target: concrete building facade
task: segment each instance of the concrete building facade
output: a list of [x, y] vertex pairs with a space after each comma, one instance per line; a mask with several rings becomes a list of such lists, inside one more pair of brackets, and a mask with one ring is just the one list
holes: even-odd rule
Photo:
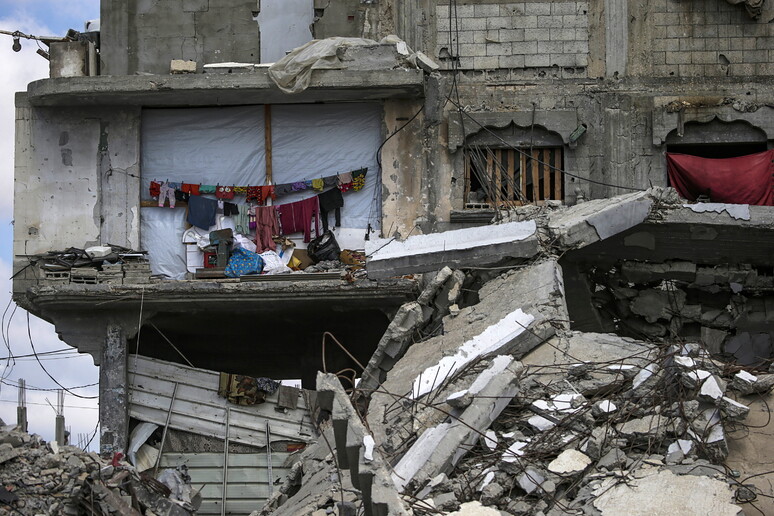
[[[666, 151], [711, 158], [743, 156], [774, 147], [774, 4], [752, 0], [553, 1], [357, 0], [265, 2], [240, 1], [102, 2], [100, 35], [51, 47], [52, 78], [36, 81], [16, 96], [14, 298], [19, 305], [54, 323], [63, 341], [93, 355], [101, 370], [101, 450], [107, 454], [127, 448], [130, 427], [127, 355], [135, 354], [220, 371], [279, 378], [302, 378], [309, 387], [324, 355], [323, 334], [331, 331], [353, 354], [328, 358], [329, 369], [352, 367], [353, 359], [366, 363], [399, 306], [418, 295], [419, 286], [413, 278], [238, 283], [206, 280], [149, 280], [164, 259], [150, 253], [152, 269], [143, 281], [122, 281], [70, 281], [39, 266], [49, 252], [109, 245], [131, 251], [148, 250], [150, 236], [169, 222], [168, 238], [180, 246], [181, 218], [158, 218], [147, 192], [149, 182], [167, 173], [148, 157], [152, 148], [175, 150], [173, 135], [196, 126], [176, 116], [205, 121], [203, 132], [227, 128], [224, 136], [199, 149], [205, 157], [227, 143], [251, 156], [256, 180], [278, 183], [316, 178], [290, 175], [298, 157], [323, 162], [323, 153], [347, 155], [356, 149], [372, 158], [362, 216], [336, 235], [347, 248], [362, 249], [366, 238], [403, 238], [489, 223], [502, 209], [528, 205], [568, 205], [668, 184]], [[335, 50], [336, 66], [312, 71], [308, 88], [291, 95], [280, 90], [265, 65], [310, 40], [332, 37], [371, 39]], [[234, 140], [232, 117], [254, 113], [247, 143]], [[350, 134], [339, 120], [361, 109], [363, 129]], [[358, 167], [343, 158], [318, 173], [335, 174]], [[593, 260], [586, 256], [567, 265], [581, 279]], [[745, 266], [771, 268], [771, 260], [747, 252]], [[76, 54], [86, 64], [62, 75], [62, 63]], [[728, 256], [707, 256], [705, 265], [729, 262]], [[153, 116], [167, 122], [150, 138]], [[586, 331], [610, 329], [597, 320]], [[309, 139], [296, 141], [292, 135], [309, 132]], [[182, 354], [170, 343], [185, 343]]]

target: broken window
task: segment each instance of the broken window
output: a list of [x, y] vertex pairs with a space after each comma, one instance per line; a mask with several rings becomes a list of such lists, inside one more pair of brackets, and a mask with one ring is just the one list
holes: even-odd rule
[[563, 156], [562, 147], [505, 148], [496, 148], [478, 145], [474, 145], [466, 147], [465, 162], [465, 172], [466, 182], [465, 189], [466, 209], [517, 206], [527, 204], [542, 204], [548, 200], [564, 200], [564, 189], [562, 169]]

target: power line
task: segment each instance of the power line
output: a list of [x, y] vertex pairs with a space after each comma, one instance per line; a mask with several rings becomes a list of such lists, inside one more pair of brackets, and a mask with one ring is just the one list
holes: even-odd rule
[[29, 312], [27, 312], [26, 320], [27, 322], [27, 330], [29, 341], [38, 363], [43, 370], [50, 379], [61, 388], [69, 393], [74, 396], [83, 399], [98, 399], [100, 396], [87, 396], [81, 395], [72, 391], [68, 388], [64, 386], [53, 377], [43, 365], [39, 358], [34, 346], [33, 340], [31, 334], [29, 319]]
[[[46, 388], [31, 386], [25, 383], [25, 388], [28, 390], [41, 391], [48, 392], [52, 392], [60, 390], [59, 388]], [[0, 384], [8, 386], [17, 388], [19, 387], [18, 383], [15, 383], [11, 380], [6, 380], [0, 379]], [[69, 389], [78, 389], [91, 387], [99, 385], [98, 381], [97, 383], [88, 384], [79, 386], [70, 387]]]
[[[98, 407], [81, 406], [69, 405], [64, 405], [65, 408], [80, 409], [98, 410]], [[26, 405], [49, 406], [49, 404], [45, 403], [39, 403], [26, 401]], [[19, 402], [16, 400], [10, 400], [0, 399], [0, 403], [11, 403], [16, 404]]]

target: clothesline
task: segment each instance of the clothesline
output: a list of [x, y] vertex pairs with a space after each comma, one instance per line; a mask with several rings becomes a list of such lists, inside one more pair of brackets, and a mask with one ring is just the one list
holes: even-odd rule
[[[262, 205], [269, 199], [308, 189], [321, 192], [327, 187], [337, 186], [343, 193], [350, 190], [359, 191], [365, 184], [365, 178], [368, 168], [361, 168], [349, 172], [308, 180], [264, 186], [210, 185], [182, 182], [159, 182], [154, 180], [150, 182], [149, 190], [151, 197], [158, 198], [163, 206], [163, 198], [172, 197], [177, 192], [189, 195], [214, 194], [219, 200], [231, 200], [236, 195], [246, 195], [246, 202], [255, 202]], [[183, 200], [178, 193], [177, 200]]]

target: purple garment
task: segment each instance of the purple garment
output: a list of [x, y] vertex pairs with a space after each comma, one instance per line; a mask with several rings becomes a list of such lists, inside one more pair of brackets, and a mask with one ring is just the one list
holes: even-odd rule
[[302, 181], [300, 182], [296, 182], [292, 183], [291, 188], [292, 191], [299, 191], [304, 190], [308, 187], [307, 186], [306, 182]]

